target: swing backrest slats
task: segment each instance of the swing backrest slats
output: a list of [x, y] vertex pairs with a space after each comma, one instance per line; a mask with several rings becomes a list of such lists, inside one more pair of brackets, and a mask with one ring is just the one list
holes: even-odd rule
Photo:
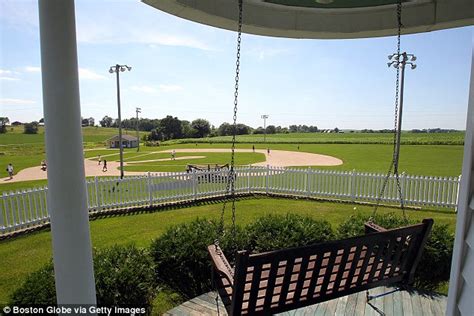
[[[215, 279], [219, 293], [230, 315], [244, 315], [273, 314], [322, 302], [368, 289], [395, 283], [409, 284], [413, 282], [414, 274], [433, 223], [432, 219], [424, 219], [423, 223], [402, 228], [387, 230], [374, 225], [367, 235], [336, 241], [251, 255], [246, 251], [237, 252], [234, 280], [229, 280], [230, 276], [226, 276], [214, 268]], [[220, 259], [210, 252], [215, 268]]]

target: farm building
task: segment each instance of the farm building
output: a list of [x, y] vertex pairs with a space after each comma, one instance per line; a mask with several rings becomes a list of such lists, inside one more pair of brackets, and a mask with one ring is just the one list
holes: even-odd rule
[[[122, 135], [122, 139], [123, 147], [126, 148], [137, 148], [138, 146], [138, 138], [130, 135]], [[119, 142], [119, 135], [115, 135], [107, 140], [106, 141], [108, 147], [111, 148], [119, 148], [120, 143]]]

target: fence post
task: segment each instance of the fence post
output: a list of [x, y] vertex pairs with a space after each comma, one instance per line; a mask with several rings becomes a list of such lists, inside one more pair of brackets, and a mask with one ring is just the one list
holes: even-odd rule
[[248, 165], [247, 172], [247, 182], [248, 192], [250, 195], [251, 191], [250, 182], [250, 177], [251, 167], [252, 166]]
[[192, 181], [193, 197], [194, 201], [198, 200], [197, 199], [197, 193], [196, 176], [196, 171], [194, 168], [192, 171]]
[[153, 198], [152, 181], [151, 174], [149, 171], [147, 174], [147, 185], [148, 193], [149, 203], [149, 207], [152, 207], [153, 205]]
[[102, 209], [101, 205], [102, 206], [101, 192], [99, 189], [99, 181], [97, 176], [95, 176], [94, 181], [95, 186], [96, 204], [96, 208], [97, 210], [101, 210]]
[[405, 197], [406, 177], [406, 173], [404, 172], [403, 171], [401, 175], [400, 186], [401, 194], [400, 199], [403, 199], [405, 206], [407, 201]]
[[[5, 219], [7, 218], [7, 213], [6, 215], [7, 210], [6, 207], [2, 207], [2, 205], [5, 206], [5, 202], [6, 194], [5, 191], [2, 195], [2, 203], [0, 203], [0, 235], [4, 233], [6, 229], [7, 224]], [[5, 211], [5, 215], [4, 217], [4, 213]]]
[[311, 169], [309, 166], [306, 171], [305, 184], [304, 182], [305, 187], [305, 189], [304, 187], [307, 196], [309, 197], [310, 195], [310, 181], [309, 176], [310, 178]]
[[458, 211], [458, 205], [459, 201], [458, 203], [460, 189], [461, 179], [462, 175], [459, 175], [457, 183], [457, 187], [456, 192], [457, 190], [456, 196], [455, 209], [455, 213], [459, 212]]
[[265, 191], [268, 196], [269, 190], [269, 178], [270, 166], [267, 164], [265, 180], [265, 187], [266, 187]]
[[353, 202], [355, 202], [355, 195], [356, 189], [355, 185], [356, 181], [356, 170], [354, 169], [353, 168], [349, 184], [349, 189], [352, 203]]

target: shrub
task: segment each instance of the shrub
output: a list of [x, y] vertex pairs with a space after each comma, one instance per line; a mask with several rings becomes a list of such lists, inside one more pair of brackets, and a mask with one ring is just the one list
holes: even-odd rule
[[[94, 254], [94, 262], [97, 302], [99, 306], [131, 306], [150, 307], [154, 293], [154, 285], [153, 262], [146, 250], [140, 249], [132, 245], [127, 246], [115, 246], [111, 248], [98, 251]], [[37, 271], [30, 274], [22, 285], [12, 294], [11, 301], [11, 305], [56, 305], [56, 299], [53, 264], [49, 263]]]
[[127, 246], [115, 246], [98, 252], [94, 257], [95, 278], [96, 284], [97, 300], [98, 306], [132, 306], [149, 307], [153, 299], [154, 293], [154, 268], [153, 261], [147, 250], [137, 248], [133, 245]]
[[256, 253], [280, 249], [307, 245], [317, 243], [334, 239], [334, 234], [330, 225], [327, 221], [317, 221], [311, 218], [292, 214], [288, 214], [284, 216], [278, 215], [267, 215], [258, 219], [253, 223], [246, 227], [247, 241], [246, 249]]
[[[155, 262], [156, 275], [159, 281], [163, 282], [181, 293], [186, 297], [194, 297], [212, 289], [210, 278], [211, 274], [211, 263], [207, 251], [207, 246], [213, 243], [217, 235], [217, 222], [202, 219], [198, 219], [191, 223], [172, 227], [161, 236], [153, 241], [151, 247], [151, 252]], [[285, 216], [265, 216], [243, 229], [236, 227], [235, 242], [229, 228], [225, 229], [224, 234], [219, 243], [231, 265], [234, 263], [233, 249], [245, 249], [255, 252], [259, 252], [308, 244], [332, 239], [334, 235], [329, 224], [325, 222], [319, 222], [307, 217], [292, 215]]]
[[[369, 216], [358, 214], [356, 215], [352, 215], [338, 227], [338, 238], [343, 239], [356, 236], [364, 235], [365, 231], [364, 224], [369, 220]], [[400, 227], [416, 223], [416, 221], [406, 221], [401, 217], [392, 212], [387, 214], [379, 214], [375, 215], [373, 221], [379, 225], [387, 229]]]
[[[431, 291], [436, 290], [443, 282], [448, 281], [450, 276], [451, 260], [453, 251], [454, 237], [448, 230], [448, 225], [434, 224], [429, 238], [426, 244], [415, 274], [415, 287]], [[350, 217], [339, 226], [338, 232], [339, 238], [347, 238], [364, 234], [364, 223], [370, 218], [359, 214]], [[407, 225], [407, 221], [393, 213], [383, 215], [379, 215], [375, 216], [374, 221], [379, 225], [386, 228], [394, 228]], [[418, 223], [417, 221], [409, 220], [408, 224]]]
[[193, 297], [211, 289], [210, 277], [211, 267], [207, 252], [207, 246], [211, 244], [215, 239], [217, 235], [217, 223], [203, 219], [198, 219], [192, 223], [175, 226], [169, 229], [161, 236], [153, 241], [151, 245], [151, 253], [155, 263], [155, 271], [157, 279], [167, 284], [171, 287], [181, 292], [187, 297]]
[[454, 235], [448, 231], [448, 225], [441, 225], [439, 224], [434, 226], [429, 239], [427, 242], [415, 276], [415, 286], [421, 288], [432, 291], [437, 289], [444, 281], [449, 281], [454, 241]]
[[28, 275], [26, 279], [21, 286], [17, 290], [13, 292], [10, 305], [16, 306], [37, 305], [56, 305], [56, 300], [55, 285], [53, 265], [51, 261], [38, 270]]

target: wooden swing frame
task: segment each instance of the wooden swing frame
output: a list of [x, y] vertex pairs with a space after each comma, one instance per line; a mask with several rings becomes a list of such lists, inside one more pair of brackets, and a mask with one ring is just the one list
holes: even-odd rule
[[208, 251], [212, 260], [213, 270], [212, 274], [214, 283], [229, 315], [269, 315], [319, 303], [372, 288], [396, 283], [407, 285], [414, 283], [414, 275], [433, 224], [433, 219], [425, 219], [419, 224], [388, 230], [370, 222], [365, 224], [365, 235], [341, 240], [256, 254], [251, 254], [247, 251], [237, 251], [235, 269], [231, 268], [221, 249], [215, 245], [208, 246]]

